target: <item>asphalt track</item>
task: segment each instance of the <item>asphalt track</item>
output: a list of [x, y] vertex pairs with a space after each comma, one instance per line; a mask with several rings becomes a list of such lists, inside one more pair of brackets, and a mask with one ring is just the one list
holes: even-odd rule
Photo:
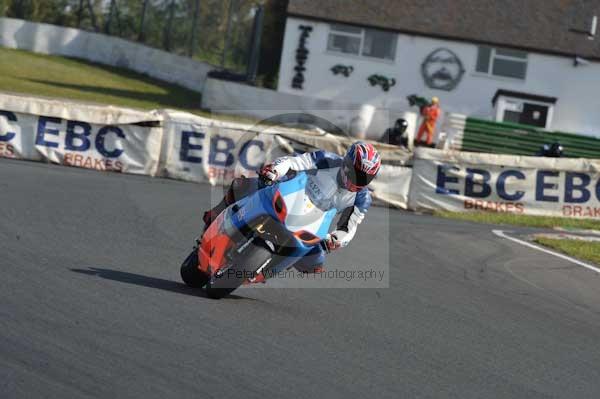
[[390, 262], [389, 289], [245, 289], [232, 298], [214, 301], [180, 283], [178, 267], [200, 225], [198, 217], [211, 198], [209, 186], [166, 180], [104, 173], [0, 159], [0, 398], [297, 398], [547, 398], [600, 398], [600, 274], [492, 235], [493, 226], [462, 223], [383, 209], [372, 209], [352, 246], [331, 256], [331, 265]]

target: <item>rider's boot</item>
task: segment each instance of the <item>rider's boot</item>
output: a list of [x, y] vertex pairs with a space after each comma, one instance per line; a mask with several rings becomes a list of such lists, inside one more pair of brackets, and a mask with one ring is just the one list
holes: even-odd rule
[[296, 265], [294, 266], [298, 271], [302, 273], [309, 274], [324, 273], [325, 269], [323, 264], [317, 264], [317, 265], [306, 267], [302, 265]]
[[211, 209], [205, 212], [203, 216], [203, 221], [205, 224], [203, 232], [207, 231], [206, 230], [210, 225], [218, 216], [221, 212], [227, 208], [228, 204], [225, 197], [221, 202]]
[[[313, 274], [322, 273], [325, 271], [323, 264], [319, 264], [312, 267], [304, 268], [304, 267], [296, 269], [303, 273], [309, 274]], [[249, 279], [244, 282], [244, 285], [254, 284], [261, 283], [266, 283], [267, 278], [262, 272], [253, 278]]]
[[255, 189], [249, 182], [253, 180], [246, 179], [244, 175], [239, 178], [234, 179], [220, 203], [208, 211], [204, 213], [203, 220], [205, 224], [204, 231], [208, 228], [213, 221], [218, 217], [218, 215], [230, 205], [234, 203], [238, 200], [246, 196]]
[[222, 212], [231, 204], [235, 202], [235, 198], [233, 192], [233, 182], [227, 192], [221, 201], [215, 206], [211, 209], [205, 212], [203, 216], [203, 220], [205, 224], [203, 232], [205, 232], [210, 225], [219, 215]]
[[308, 273], [322, 273], [326, 270], [325, 269], [323, 265], [316, 265], [312, 270], [307, 272]]
[[262, 283], [262, 284], [266, 283], [267, 277], [261, 272], [254, 277], [246, 280], [244, 281], [244, 285]]

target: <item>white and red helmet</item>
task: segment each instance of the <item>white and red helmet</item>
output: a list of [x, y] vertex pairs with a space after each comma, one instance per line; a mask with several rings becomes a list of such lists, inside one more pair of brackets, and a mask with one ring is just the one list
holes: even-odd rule
[[381, 158], [379, 154], [372, 144], [359, 141], [352, 144], [345, 155], [342, 170], [342, 181], [346, 189], [355, 192], [359, 191], [369, 184], [376, 176], [381, 166]]

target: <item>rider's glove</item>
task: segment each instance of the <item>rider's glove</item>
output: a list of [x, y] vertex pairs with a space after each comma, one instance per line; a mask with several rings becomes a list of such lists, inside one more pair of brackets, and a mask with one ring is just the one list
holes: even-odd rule
[[285, 176], [291, 170], [291, 165], [288, 157], [283, 157], [275, 160], [271, 163], [264, 165], [261, 169], [258, 174], [264, 181], [272, 183], [280, 179]]
[[342, 246], [340, 241], [335, 233], [330, 233], [332, 234], [328, 234], [327, 238], [325, 240], [325, 244], [329, 252], [339, 249]]
[[259, 176], [260, 176], [266, 180], [272, 182], [276, 181], [280, 177], [276, 169], [273, 164], [268, 164], [263, 166], [259, 172]]

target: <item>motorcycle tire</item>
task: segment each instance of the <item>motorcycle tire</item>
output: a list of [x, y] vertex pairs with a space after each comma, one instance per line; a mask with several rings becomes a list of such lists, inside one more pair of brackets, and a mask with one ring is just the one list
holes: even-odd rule
[[204, 286], [209, 280], [209, 276], [198, 269], [198, 251], [196, 247], [192, 251], [183, 262], [180, 269], [180, 274], [182, 279], [184, 283], [190, 287], [195, 288], [200, 288]]
[[254, 276], [254, 273], [269, 260], [274, 256], [265, 246], [255, 242], [246, 249], [240, 254], [236, 253], [230, 261], [231, 265], [225, 270], [221, 276], [210, 278], [206, 285], [206, 290], [207, 296], [213, 299], [220, 299], [228, 295], [236, 289], [240, 287], [249, 276]]

